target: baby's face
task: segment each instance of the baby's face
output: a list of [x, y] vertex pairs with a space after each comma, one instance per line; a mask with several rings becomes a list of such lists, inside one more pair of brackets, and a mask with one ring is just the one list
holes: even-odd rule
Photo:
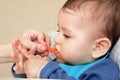
[[55, 48], [60, 52], [61, 58], [57, 60], [64, 63], [72, 64], [74, 65], [76, 64], [87, 63], [92, 61], [92, 56], [91, 56], [93, 44], [95, 39], [92, 34], [92, 28], [91, 30], [92, 25], [88, 23], [86, 22], [88, 22], [86, 16], [75, 13], [72, 12], [72, 14], [64, 12], [61, 10], [58, 17], [58, 25], [59, 33], [57, 37], [55, 39]]

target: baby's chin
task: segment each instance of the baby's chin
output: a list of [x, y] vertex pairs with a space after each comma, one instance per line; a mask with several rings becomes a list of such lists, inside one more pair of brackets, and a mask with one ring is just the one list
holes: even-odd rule
[[68, 65], [73, 65], [71, 66], [75, 65], [79, 65], [79, 63], [75, 63], [68, 61], [62, 60], [64, 59], [56, 58], [59, 63], [67, 64]]
[[58, 62], [61, 63], [69, 65], [74, 65], [72, 64], [71, 63], [61, 59], [57, 59]]

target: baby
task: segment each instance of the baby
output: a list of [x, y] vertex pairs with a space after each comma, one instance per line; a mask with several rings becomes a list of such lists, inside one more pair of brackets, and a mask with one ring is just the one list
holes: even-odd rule
[[[51, 61], [49, 61], [39, 56], [35, 55], [32, 55], [36, 53], [36, 46], [34, 46], [29, 50], [26, 49], [18, 40], [13, 43], [15, 57], [13, 57], [16, 64], [13, 65], [12, 72], [13, 76], [18, 77], [42, 78], [59, 79], [69, 79], [74, 80], [78, 79], [83, 80], [120, 80], [118, 67], [116, 65], [112, 60], [107, 57], [110, 53], [111, 48], [112, 48], [119, 37], [120, 35], [120, 0], [67, 0], [66, 2], [60, 10], [59, 12], [58, 19], [58, 32], [59, 32], [54, 41], [55, 43], [55, 49], [57, 49], [59, 53], [59, 55], [57, 55], [55, 60]], [[16, 58], [20, 55], [24, 55], [24, 59], [21, 64], [23, 64], [23, 69], [17, 68], [19, 69], [14, 69], [14, 65], [18, 64], [19, 60], [18, 62]], [[17, 44], [16, 46], [14, 45]]]

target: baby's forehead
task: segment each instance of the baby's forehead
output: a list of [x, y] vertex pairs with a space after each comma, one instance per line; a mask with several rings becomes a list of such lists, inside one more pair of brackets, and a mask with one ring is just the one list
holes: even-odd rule
[[66, 13], [73, 15], [78, 15], [78, 18], [80, 18], [80, 22], [81, 21], [85, 23], [88, 23], [93, 25], [93, 23], [96, 27], [100, 26], [98, 27], [104, 27], [105, 21], [104, 20], [106, 19], [104, 18], [108, 16], [106, 15], [110, 15], [108, 14], [112, 12], [108, 9], [108, 6], [102, 3], [102, 5], [98, 3], [101, 1], [84, 1], [84, 3], [80, 3], [82, 4], [76, 2], [75, 4], [73, 3], [70, 5], [65, 6], [67, 7], [62, 7], [61, 11], [62, 10], [65, 14]]
[[[65, 13], [62, 14], [66, 13], [64, 14], [69, 14], [75, 16], [79, 16], [77, 17], [79, 21], [78, 20], [79, 26], [78, 29], [81, 29], [79, 27], [85, 27], [89, 29], [90, 31], [92, 29], [93, 32], [97, 32], [95, 31], [99, 30], [100, 27], [102, 29], [103, 26], [99, 26], [102, 25], [102, 24], [99, 24], [103, 22], [103, 19], [97, 18], [99, 17], [96, 15], [95, 15], [97, 12], [94, 14], [93, 13], [93, 11], [89, 9], [83, 9], [85, 8], [79, 10], [73, 11], [75, 10], [66, 9], [66, 11], [61, 10]], [[99, 15], [99, 13], [97, 14]], [[100, 17], [102, 18], [102, 16]], [[101, 12], [102, 14], [102, 11]], [[73, 22], [74, 24], [74, 21]], [[103, 24], [104, 25], [104, 22]], [[76, 27], [75, 26], [75, 28], [76, 28]]]
[[[61, 17], [67, 17], [65, 16], [70, 15], [71, 18], [71, 16], [76, 18], [77, 22], [81, 24], [79, 25], [85, 25], [83, 24], [88, 25], [90, 26], [91, 24], [93, 27], [93, 24], [95, 24], [94, 20], [95, 22], [94, 17], [94, 16], [92, 12], [88, 10], [82, 10], [84, 9], [79, 10], [75, 10], [77, 11], [71, 9], [67, 9], [65, 10], [61, 9], [59, 13], [59, 15], [65, 15], [63, 16], [59, 16], [59, 19]], [[69, 19], [68, 16], [67, 18]], [[62, 19], [63, 19], [64, 18], [62, 18]], [[73, 22], [74, 24], [74, 21]], [[75, 21], [75, 23], [76, 23], [76, 22]]]

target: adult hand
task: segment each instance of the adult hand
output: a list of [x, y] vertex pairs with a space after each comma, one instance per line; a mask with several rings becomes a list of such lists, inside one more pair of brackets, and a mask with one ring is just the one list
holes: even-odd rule
[[[18, 39], [14, 39], [16, 40], [13, 40], [12, 44], [13, 50], [14, 51], [11, 56], [14, 62], [15, 62], [15, 67], [14, 65], [13, 70], [16, 72], [14, 73], [20, 74], [24, 74], [24, 72], [23, 63], [28, 59], [25, 57], [24, 56], [21, 52], [19, 48], [20, 48], [21, 45], [23, 47], [19, 40]], [[30, 53], [35, 54], [36, 48], [36, 46], [32, 46], [31, 50], [29, 50]]]
[[37, 49], [37, 52], [42, 56], [47, 56], [48, 54], [48, 52], [46, 52], [46, 45], [49, 46], [50, 44], [50, 40], [49, 36], [45, 34], [42, 32], [37, 31], [37, 30], [30, 29], [28, 30], [19, 38], [21, 43], [24, 44], [22, 45], [26, 47], [26, 49], [32, 49], [30, 48], [34, 45], [36, 45]]
[[23, 74], [24, 73], [23, 66], [23, 57], [24, 59], [23, 54], [21, 54], [18, 48], [19, 44], [19, 40], [17, 39], [13, 40], [12, 43], [13, 51], [14, 51], [11, 55], [12, 58], [15, 63], [15, 67], [14, 65], [13, 69], [15, 72], [15, 73], [19, 74]]

